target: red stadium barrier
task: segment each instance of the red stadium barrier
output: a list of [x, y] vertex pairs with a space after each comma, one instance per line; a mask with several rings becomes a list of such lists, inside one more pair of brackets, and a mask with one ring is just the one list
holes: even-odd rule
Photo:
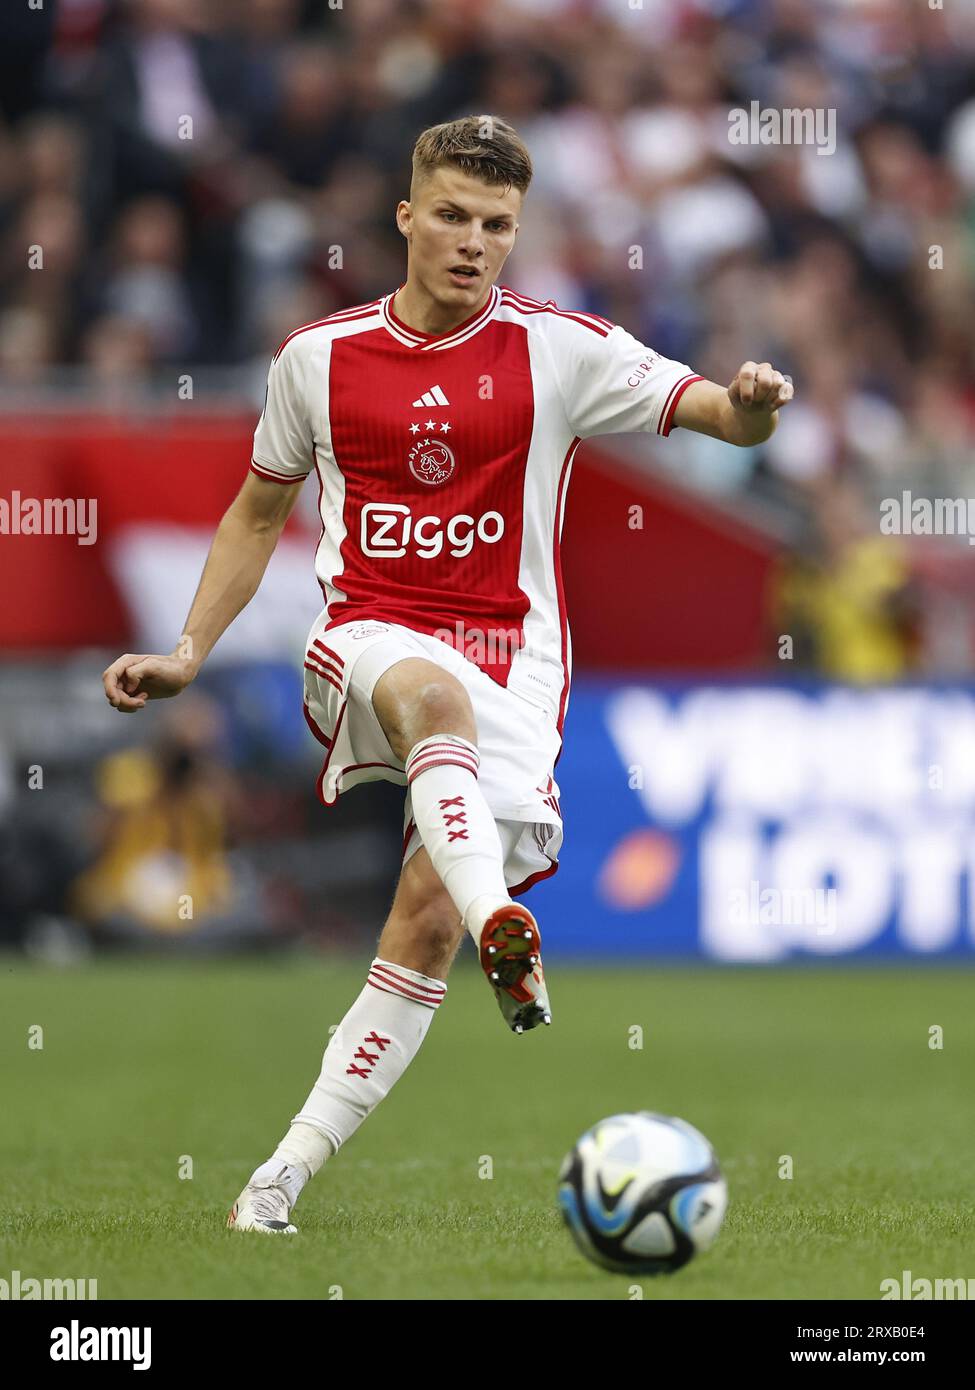
[[106, 540], [125, 523], [151, 521], [187, 526], [214, 525], [244, 479], [254, 422], [242, 415], [184, 419], [177, 416], [110, 420], [91, 415], [57, 415], [34, 420], [7, 416], [0, 421], [1, 495], [9, 500], [15, 489], [25, 498], [97, 498], [97, 544], [82, 545], [69, 535], [6, 535], [0, 538], [0, 590], [15, 600], [4, 604], [0, 616], [0, 643], [8, 652], [71, 648], [83, 645], [125, 646], [132, 625], [125, 601], [108, 569]]
[[[97, 543], [84, 545], [71, 535], [3, 535], [0, 539], [0, 644], [9, 654], [92, 645], [125, 648], [133, 629], [125, 598], [109, 571], [107, 540], [123, 526], [142, 522], [212, 530], [246, 475], [254, 422], [251, 414], [194, 414], [191, 420], [178, 415], [110, 419], [86, 414], [0, 420], [1, 497], [97, 499]], [[768, 538], [729, 519], [701, 499], [632, 471], [591, 446], [584, 446], [575, 461], [566, 514], [563, 566], [576, 666], [594, 669], [746, 669], [761, 664], [763, 595], [774, 546]], [[643, 507], [642, 530], [630, 526], [631, 506]], [[290, 525], [304, 525], [296, 513]]]
[[[591, 446], [583, 446], [576, 460], [566, 509], [563, 552], [564, 579], [576, 666], [592, 669], [697, 671], [754, 670], [767, 664], [764, 609], [768, 575], [777, 547], [767, 535], [730, 518], [699, 495], [681, 491], [647, 475], [633, 471]], [[642, 530], [629, 526], [632, 506], [642, 506]]]

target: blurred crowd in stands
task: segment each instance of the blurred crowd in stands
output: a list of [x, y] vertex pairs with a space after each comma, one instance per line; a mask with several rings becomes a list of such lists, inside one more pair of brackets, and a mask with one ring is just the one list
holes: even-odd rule
[[[932, 549], [922, 575], [890, 546], [881, 565], [871, 563], [878, 500], [910, 487], [916, 495], [966, 495], [975, 420], [975, 10], [967, 0], [561, 0], [53, 0], [39, 10], [5, 5], [0, 38], [0, 366], [8, 386], [32, 387], [62, 365], [82, 364], [94, 384], [133, 383], [154, 369], [234, 366], [260, 399], [265, 358], [290, 328], [401, 284], [406, 259], [392, 210], [408, 189], [410, 147], [422, 127], [476, 110], [502, 113], [526, 138], [537, 168], [516, 250], [502, 278], [526, 294], [598, 312], [710, 377], [725, 382], [744, 358], [769, 359], [796, 379], [797, 397], [768, 447], [736, 453], [693, 440], [661, 458], [702, 489], [789, 505], [807, 526], [797, 571], [785, 574], [772, 608], [800, 627], [808, 619], [813, 663], [835, 675], [889, 675], [948, 662], [961, 641], [970, 655], [970, 553], [964, 544]], [[835, 112], [835, 146], [733, 143], [728, 112], [759, 107]], [[827, 640], [812, 614], [835, 607], [836, 556], [851, 549], [840, 620]], [[937, 655], [911, 615], [939, 602]], [[43, 248], [43, 270], [29, 266], [30, 247]]]
[[[783, 522], [784, 555], [768, 597], [769, 646], [788, 633], [792, 664], [841, 680], [874, 681], [927, 673], [971, 674], [974, 648], [972, 552], [965, 536], [923, 548], [880, 535], [876, 514], [884, 496], [966, 497], [975, 437], [975, 0], [373, 0], [48, 0], [39, 7], [7, 0], [0, 14], [0, 384], [4, 401], [80, 380], [91, 399], [138, 400], [140, 384], [187, 369], [229, 373], [249, 408], [260, 408], [267, 356], [292, 327], [388, 291], [404, 279], [405, 251], [392, 212], [408, 191], [410, 149], [421, 128], [471, 112], [499, 112], [528, 142], [536, 167], [517, 246], [502, 279], [524, 293], [607, 316], [662, 352], [725, 382], [744, 359], [770, 360], [794, 377], [798, 394], [767, 447], [741, 452], [681, 433], [648, 457], [731, 508]], [[225, 933], [257, 942], [310, 930], [323, 939], [348, 936], [347, 912], [375, 923], [396, 867], [367, 823], [378, 802], [349, 809], [347, 835], [323, 839], [306, 772], [231, 773], [211, 707], [200, 701], [158, 726], [148, 744], [82, 758], [61, 776], [65, 826], [14, 811], [14, 781], [0, 769], [0, 940], [39, 932], [38, 953], [70, 952], [72, 921], [97, 940], [188, 939], [219, 948]], [[835, 112], [835, 148], [733, 142], [728, 114], [753, 104]], [[391, 794], [381, 806], [394, 851], [400, 804]], [[174, 909], [174, 884], [182, 885], [192, 909]]]

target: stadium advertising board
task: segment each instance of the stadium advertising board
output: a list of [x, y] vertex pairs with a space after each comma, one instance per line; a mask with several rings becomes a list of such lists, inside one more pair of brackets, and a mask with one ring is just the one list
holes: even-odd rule
[[728, 962], [772, 963], [801, 958], [972, 956], [975, 939], [975, 691], [962, 687], [851, 688], [744, 683], [714, 685], [607, 683], [579, 679], [573, 687], [563, 755], [556, 771], [567, 829], [560, 871], [531, 896], [547, 932], [547, 949], [578, 953], [697, 955]]

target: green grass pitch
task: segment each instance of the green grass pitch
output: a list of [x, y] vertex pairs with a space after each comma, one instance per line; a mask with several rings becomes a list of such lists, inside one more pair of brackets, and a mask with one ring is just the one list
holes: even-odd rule
[[[971, 1196], [973, 1038], [970, 970], [737, 969], [549, 967], [555, 1024], [519, 1038], [509, 1033], [472, 958], [457, 964], [445, 1002], [414, 1065], [361, 1130], [309, 1185], [296, 1210], [297, 1238], [248, 1237], [224, 1230], [225, 1213], [252, 1170], [272, 1150], [316, 1078], [325, 1037], [363, 985], [365, 962], [316, 958], [201, 964], [117, 961], [60, 972], [0, 959], [0, 1277], [98, 1278], [98, 1298], [297, 1298], [402, 1299], [628, 1299], [638, 1283], [646, 1299], [877, 1299], [885, 1277], [974, 1277], [975, 1209]], [[730, 1189], [729, 1212], [715, 1248], [671, 1277], [640, 1279], [602, 1273], [577, 1254], [557, 1211], [556, 1174], [563, 1155], [585, 1127], [609, 1113], [642, 1108], [680, 1115], [703, 1130], [717, 1149]], [[31, 1025], [43, 1027], [43, 1048], [27, 1046]], [[929, 1028], [943, 1028], [943, 1048], [929, 1047]], [[779, 1177], [782, 1155], [792, 1156], [794, 1177]], [[192, 1159], [192, 1179], [179, 1177], [183, 1155]], [[630, 1047], [632, 1026], [643, 1029], [643, 1047]]]

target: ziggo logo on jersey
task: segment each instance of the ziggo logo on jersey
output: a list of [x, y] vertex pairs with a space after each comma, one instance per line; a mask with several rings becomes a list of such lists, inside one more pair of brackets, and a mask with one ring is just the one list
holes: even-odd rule
[[451, 557], [462, 558], [470, 554], [476, 539], [490, 545], [499, 541], [504, 533], [504, 519], [498, 511], [488, 511], [476, 520], [468, 514], [458, 514], [444, 521], [437, 515], [426, 515], [414, 520], [410, 508], [404, 504], [368, 503], [362, 507], [360, 540], [362, 552], [368, 556], [393, 558], [405, 556], [411, 543], [419, 558], [436, 558], [443, 550], [446, 539]]

